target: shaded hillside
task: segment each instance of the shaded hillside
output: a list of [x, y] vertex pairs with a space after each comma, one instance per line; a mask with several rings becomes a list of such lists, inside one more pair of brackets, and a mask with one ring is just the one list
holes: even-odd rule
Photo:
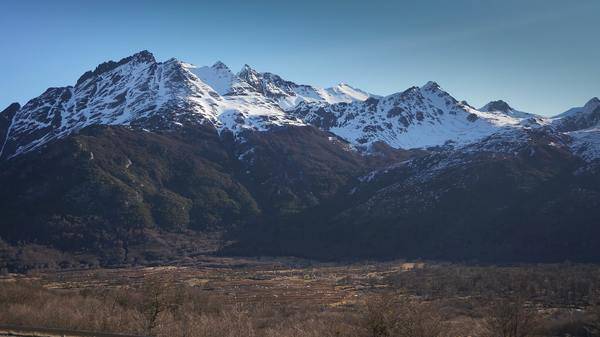
[[596, 249], [600, 243], [600, 170], [597, 164], [588, 164], [571, 154], [564, 148], [548, 145], [547, 140], [539, 136], [515, 153], [438, 153], [399, 163], [364, 176], [361, 183], [348, 188], [335, 199], [306, 211], [296, 218], [280, 218], [271, 223], [263, 223], [244, 236], [253, 238], [231, 248], [231, 253], [242, 254], [258, 251], [263, 254], [297, 255], [325, 259], [360, 257], [388, 258], [399, 257], [489, 262], [542, 261], [600, 261], [600, 252]]
[[[0, 237], [12, 244], [19, 242], [46, 245], [67, 252], [84, 252], [101, 258], [104, 263], [130, 262], [129, 249], [134, 246], [142, 250], [157, 244], [173, 259], [178, 253], [170, 250], [168, 233], [207, 233], [243, 227], [259, 218], [287, 210], [294, 212], [319, 203], [361, 171], [361, 156], [339, 149], [340, 145], [330, 141], [324, 133], [310, 127], [274, 131], [250, 138], [240, 145], [229, 135], [219, 136], [214, 128], [182, 128], [176, 132], [154, 133], [122, 127], [93, 126], [85, 129], [80, 133], [53, 143], [41, 150], [2, 163], [0, 174], [0, 211], [3, 215], [0, 221]], [[239, 154], [248, 152], [249, 147], [254, 154], [251, 160]]]

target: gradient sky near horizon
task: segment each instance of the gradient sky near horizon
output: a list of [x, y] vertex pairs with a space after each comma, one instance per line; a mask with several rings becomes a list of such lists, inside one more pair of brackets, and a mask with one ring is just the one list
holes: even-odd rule
[[159, 61], [174, 57], [198, 65], [209, 65], [220, 59], [236, 73], [246, 62], [258, 70], [274, 72], [289, 80], [326, 87], [343, 82], [379, 95], [386, 95], [434, 80], [459, 100], [465, 99], [476, 108], [494, 99], [505, 99], [516, 109], [552, 116], [574, 106], [581, 106], [591, 98], [600, 95], [600, 0], [525, 0], [324, 1], [183, 1], [179, 0], [161, 1], [4, 0], [0, 6], [0, 110], [12, 102], [25, 103], [49, 87], [72, 85], [82, 73], [109, 59], [117, 60], [144, 49], [151, 51]]

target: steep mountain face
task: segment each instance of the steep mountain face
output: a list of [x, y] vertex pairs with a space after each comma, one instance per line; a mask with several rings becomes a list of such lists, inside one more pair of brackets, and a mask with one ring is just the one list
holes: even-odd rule
[[184, 125], [195, 125], [208, 124], [220, 130], [226, 128], [231, 131], [238, 132], [244, 129], [265, 130], [272, 126], [281, 125], [302, 125], [302, 122], [288, 118], [281, 108], [273, 102], [265, 99], [255, 99], [241, 100], [221, 96], [192, 73], [193, 66], [174, 59], [158, 63], [149, 52], [141, 52], [118, 62], [108, 62], [83, 75], [74, 87], [51, 88], [41, 95], [25, 104], [16, 114], [2, 150], [2, 159], [30, 151], [48, 142], [68, 135], [90, 125], [126, 125], [153, 130], [160, 129], [172, 129]]
[[1, 112], [0, 113], [0, 142], [4, 143], [10, 127], [12, 123], [13, 118], [16, 113], [20, 108], [20, 104], [14, 102]]
[[116, 62], [110, 61], [99, 65], [95, 70], [85, 73], [74, 86], [49, 89], [40, 96], [30, 101], [15, 113], [14, 121], [4, 138], [6, 142], [0, 150], [0, 158], [9, 158], [35, 149], [53, 140], [61, 138], [91, 125], [125, 125], [152, 130], [174, 129], [183, 125], [211, 125], [220, 131], [225, 130], [237, 133], [247, 129], [264, 131], [274, 126], [289, 125], [305, 125], [302, 121], [283, 111], [301, 101], [320, 102], [349, 102], [368, 98], [368, 94], [344, 84], [332, 88], [322, 89], [286, 81], [271, 73], [259, 73], [247, 66], [236, 76], [220, 61], [210, 67], [199, 67], [173, 59], [158, 63], [150, 52], [144, 51]]
[[212, 87], [217, 92], [221, 95], [250, 95], [259, 93], [255, 88], [234, 74], [226, 65], [219, 61], [212, 66], [196, 67], [192, 66], [191, 71], [205, 83]]
[[330, 104], [343, 102], [348, 103], [356, 101], [363, 101], [372, 96], [363, 91], [342, 83], [334, 87], [324, 89], [307, 85], [300, 85], [283, 79], [277, 75], [270, 73], [259, 73], [246, 64], [237, 76], [245, 82], [252, 86], [256, 91], [261, 93], [265, 96], [274, 100], [285, 110], [292, 109], [302, 102], [319, 103], [325, 103]]
[[[453, 97], [434, 82], [381, 98], [343, 84], [327, 89], [293, 83], [271, 73], [260, 73], [246, 65], [237, 75], [221, 62], [202, 68], [175, 59], [159, 62], [146, 50], [117, 62], [109, 61], [84, 74], [72, 87], [52, 88], [21, 106], [15, 103], [0, 113], [0, 268], [20, 269], [52, 265], [68, 266], [149, 263], [163, 262], [209, 252], [248, 254], [290, 254], [321, 258], [352, 257], [417, 257], [449, 260], [502, 261], [599, 261], [600, 227], [600, 101], [596, 98], [551, 119], [516, 110], [504, 101], [492, 101], [479, 110]], [[47, 261], [47, 256], [58, 256], [65, 261]]]
[[582, 107], [573, 108], [553, 118], [552, 124], [557, 130], [564, 131], [567, 135], [571, 137], [571, 148], [573, 152], [588, 161], [595, 161], [600, 159], [600, 100], [596, 97], [589, 101]]
[[565, 131], [574, 131], [586, 129], [598, 126], [600, 122], [600, 100], [596, 97], [590, 100], [582, 107], [573, 108], [553, 118], [553, 123], [558, 130]]
[[292, 220], [282, 219], [264, 227], [277, 227], [278, 231], [266, 230], [245, 234], [250, 238], [230, 248], [234, 253], [241, 254], [256, 250], [263, 254], [297, 255], [315, 258], [335, 259], [350, 256], [377, 258], [401, 257], [484, 262], [557, 261], [568, 259], [583, 261], [598, 261], [600, 255], [597, 250], [600, 218], [600, 178], [598, 165], [589, 165], [570, 152], [567, 138], [555, 138], [531, 129], [522, 141], [522, 147], [506, 152], [489, 151], [498, 148], [498, 139], [488, 138], [479, 143], [468, 146], [468, 151], [454, 151], [433, 153], [382, 167], [360, 178], [358, 184], [350, 186], [335, 199], [304, 212]]
[[[550, 119], [516, 110], [503, 101], [493, 101], [478, 110], [463, 101], [458, 101], [434, 82], [384, 97], [372, 95], [344, 84], [325, 89], [293, 83], [271, 73], [260, 73], [246, 65], [237, 75], [220, 61], [209, 67], [199, 67], [173, 59], [158, 63], [149, 52], [144, 51], [116, 62], [109, 61], [84, 74], [73, 87], [51, 88], [22, 107], [13, 106], [3, 115], [14, 114], [11, 123], [4, 132], [0, 158], [9, 158], [32, 150], [91, 125], [127, 125], [135, 128], [151, 130], [173, 130], [185, 125], [209, 125], [221, 132], [226, 131], [238, 135], [245, 130], [264, 131], [284, 125], [312, 125], [346, 140], [356, 149], [369, 151], [373, 145], [381, 142], [397, 149], [440, 147], [460, 147], [477, 142], [494, 134], [505, 133], [518, 134], [530, 129], [541, 128], [552, 129], [556, 132], [569, 132], [591, 128], [597, 124], [600, 104], [597, 98], [591, 100], [584, 107], [572, 109], [554, 118]], [[588, 132], [580, 137], [573, 135], [574, 144], [581, 138], [590, 143]], [[589, 152], [580, 145], [574, 145], [576, 152]]]
[[231, 159], [215, 131], [206, 127], [184, 130], [175, 135], [137, 131], [115, 126], [93, 126], [84, 129], [79, 133], [51, 143], [40, 153], [31, 152], [3, 163], [0, 178], [3, 188], [0, 192], [0, 206], [3, 216], [0, 221], [1, 237], [12, 242], [23, 240], [49, 245], [68, 251], [89, 251], [112, 260], [115, 250], [126, 249], [127, 245], [147, 241], [144, 232], [149, 229], [171, 231], [198, 230], [227, 224], [233, 227], [261, 212], [248, 191], [232, 177]]
[[315, 103], [302, 103], [292, 111], [299, 118], [320, 128], [330, 131], [360, 147], [367, 148], [375, 142], [384, 142], [395, 148], [422, 148], [449, 145], [460, 146], [474, 142], [495, 133], [518, 130], [536, 126], [531, 123], [523, 123], [523, 118], [511, 115], [477, 110], [463, 102], [459, 102], [432, 81], [421, 87], [413, 87], [401, 93], [394, 94], [381, 98], [370, 98], [363, 102], [329, 104]]
[[[11, 244], [22, 242], [46, 246], [65, 252], [83, 255], [74, 260], [86, 264], [129, 264], [172, 260], [195, 254], [213, 252], [219, 245], [203, 237], [250, 226], [259, 219], [292, 214], [321, 203], [363, 172], [365, 165], [361, 156], [343, 149], [341, 144], [329, 141], [330, 136], [310, 127], [293, 127], [250, 134], [240, 144], [229, 134], [221, 135], [210, 125], [178, 128], [177, 132], [165, 131], [148, 132], [127, 127], [96, 125], [48, 144], [41, 152], [30, 152], [0, 163], [0, 228], [0, 238]], [[15, 261], [12, 266], [21, 269], [23, 262]], [[77, 266], [77, 262], [70, 262], [69, 266]]]
[[576, 154], [587, 161], [591, 162], [600, 160], [600, 128], [596, 127], [566, 133], [571, 137], [571, 146], [572, 152]]

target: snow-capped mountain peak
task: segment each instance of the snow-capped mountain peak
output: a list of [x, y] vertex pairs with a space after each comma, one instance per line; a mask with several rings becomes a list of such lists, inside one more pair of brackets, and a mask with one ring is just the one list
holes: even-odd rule
[[496, 100], [488, 103], [479, 109], [477, 110], [481, 111], [493, 113], [498, 113], [506, 115], [517, 118], [526, 118], [537, 117], [536, 115], [529, 113], [517, 110], [511, 107], [508, 103], [503, 100]]
[[583, 110], [586, 112], [592, 112], [597, 109], [600, 105], [600, 100], [598, 97], [594, 97], [591, 99], [584, 105]]
[[237, 73], [237, 76], [249, 84], [257, 90], [261, 91], [261, 86], [260, 79], [261, 75], [255, 70], [247, 64], [244, 64], [244, 65], [241, 70]]
[[139, 52], [128, 57], [124, 58], [117, 62], [113, 61], [108, 61], [101, 64], [96, 67], [93, 71], [89, 71], [85, 73], [77, 80], [77, 84], [78, 84], [95, 76], [99, 76], [103, 73], [110, 71], [120, 66], [125, 64], [129, 64], [133, 65], [142, 63], [143, 64], [148, 64], [155, 63], [156, 60], [153, 54], [146, 50], [144, 50]]
[[553, 118], [553, 124], [558, 129], [562, 131], [573, 131], [586, 129], [596, 127], [600, 124], [600, 100], [597, 96], [591, 99], [584, 105], [580, 107], [574, 107], [558, 115]]
[[236, 75], [222, 62], [218, 61], [211, 66], [199, 67], [173, 58], [163, 62], [157, 62], [151, 53], [143, 51], [117, 61], [107, 61], [81, 76], [74, 86], [49, 89], [23, 106], [15, 109], [0, 127], [2, 139], [1, 157], [6, 158], [30, 151], [50, 141], [63, 137], [93, 124], [124, 125], [152, 130], [176, 130], [182, 126], [210, 125], [220, 132], [227, 130], [239, 136], [243, 130], [264, 131], [274, 126], [309, 124], [333, 133], [359, 148], [368, 149], [376, 142], [383, 142], [394, 148], [459, 147], [474, 143], [494, 134], [536, 129], [552, 124], [552, 132], [566, 132], [594, 128], [600, 124], [600, 100], [594, 97], [582, 107], [573, 109], [551, 120], [516, 110], [503, 100], [493, 101], [478, 109], [456, 99], [435, 82], [431, 81], [420, 87], [414, 86], [403, 91], [383, 97], [373, 95], [344, 83], [328, 88], [297, 84], [272, 73], [258, 71], [246, 65]]
[[226, 129], [237, 133], [242, 130], [266, 130], [275, 125], [305, 125], [302, 121], [285, 111], [304, 101], [329, 103], [348, 102], [366, 99], [369, 94], [345, 84], [326, 89], [297, 84], [272, 73], [261, 73], [246, 65], [236, 75], [222, 62], [218, 61], [211, 66], [199, 67], [173, 58], [159, 63], [150, 52], [145, 50], [117, 61], [108, 61], [85, 73], [79, 78], [74, 86], [51, 88], [38, 97], [31, 100], [17, 111], [10, 126], [4, 126], [1, 153], [5, 158], [30, 151], [48, 142], [68, 135], [92, 124], [127, 125], [152, 129], [172, 129], [181, 125], [200, 124], [211, 124], [220, 131]]
[[508, 113], [512, 110], [514, 110], [508, 103], [502, 100], [495, 100], [497, 101], [492, 101], [488, 103], [478, 110], [482, 111], [486, 111], [488, 112], [497, 111], [507, 113]]
[[[299, 121], [287, 118], [285, 113], [276, 103], [257, 94], [247, 97], [220, 95], [218, 91], [223, 88], [212, 83], [217, 89], [203, 81], [197, 74], [199, 68], [173, 58], [163, 62], [157, 62], [151, 53], [143, 51], [116, 62], [109, 61], [84, 74], [74, 86], [49, 89], [40, 96], [31, 100], [16, 112], [1, 151], [4, 158], [30, 151], [52, 140], [63, 137], [92, 124], [128, 125], [151, 129], [171, 129], [183, 125], [211, 124], [219, 130], [227, 129], [236, 132], [247, 129], [266, 130], [272, 125], [293, 124], [303, 124]], [[222, 82], [238, 79], [227, 70], [218, 64], [213, 73], [224, 77], [214, 77]], [[239, 85], [251, 91], [251, 87], [239, 80]]]
[[571, 147], [573, 151], [583, 158], [589, 161], [600, 159], [600, 99], [594, 97], [587, 102], [583, 107], [578, 107], [570, 109], [554, 118], [553, 123], [558, 130], [563, 131], [571, 137]]
[[460, 146], [471, 143], [495, 133], [531, 127], [531, 125], [522, 125], [520, 119], [512, 116], [495, 114], [476, 110], [464, 102], [460, 102], [444, 90], [435, 82], [431, 81], [420, 87], [413, 86], [404, 91], [383, 97], [371, 97], [364, 101], [357, 101], [350, 103], [326, 105], [319, 103], [306, 103], [300, 105], [292, 112], [305, 121], [334, 133], [358, 146], [368, 148], [373, 144], [380, 141], [396, 148], [418, 148], [448, 145]]
[[244, 66], [237, 76], [250, 85], [257, 91], [261, 93], [265, 96], [274, 100], [285, 110], [290, 110], [294, 108], [301, 102], [333, 104], [343, 102], [348, 103], [356, 101], [363, 101], [372, 95], [343, 83], [333, 87], [325, 89], [309, 85], [297, 84], [293, 82], [285, 80], [278, 75], [268, 72], [261, 73], [255, 70], [248, 65]]
[[433, 81], [428, 81], [426, 84], [421, 87], [422, 90], [427, 91], [432, 91], [441, 90], [441, 88], [437, 82]]
[[558, 119], [559, 118], [571, 117], [580, 114], [593, 112], [599, 105], [600, 107], [600, 100], [598, 97], [594, 97], [589, 100], [582, 106], [572, 108], [566, 111], [555, 116], [554, 118]]
[[332, 104], [334, 103], [358, 101], [364, 101], [373, 95], [361, 90], [353, 87], [345, 83], [340, 83], [340, 84], [324, 89], [328, 96], [327, 102]]
[[211, 68], [216, 69], [223, 69], [230, 70], [224, 63], [220, 61], [216, 61], [211, 67]]
[[247, 95], [256, 90], [253, 87], [233, 73], [224, 63], [218, 61], [210, 67], [206, 66], [198, 67], [189, 64], [189, 70], [193, 73], [202, 81], [212, 87], [215, 91], [221, 95], [235, 94], [238, 95]]
[[435, 102], [439, 105], [449, 107], [453, 106], [457, 106], [462, 109], [467, 108], [471, 108], [461, 103], [450, 94], [441, 87], [437, 82], [433, 81], [428, 81], [426, 84], [420, 87], [412, 87], [405, 91], [409, 91], [413, 92], [413, 95], [419, 95], [425, 99]]

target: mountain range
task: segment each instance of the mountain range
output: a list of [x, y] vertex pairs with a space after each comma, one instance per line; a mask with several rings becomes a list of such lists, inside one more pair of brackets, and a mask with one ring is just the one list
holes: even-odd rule
[[383, 97], [343, 84], [328, 88], [297, 84], [268, 72], [260, 72], [246, 65], [236, 74], [221, 62], [201, 67], [174, 59], [158, 62], [150, 52], [143, 51], [118, 61], [108, 61], [82, 75], [73, 86], [51, 88], [22, 106], [15, 102], [0, 113], [0, 267], [18, 270], [39, 267], [139, 264], [178, 260], [205, 253], [291, 255], [325, 259], [398, 257], [490, 262], [539, 261], [600, 261], [600, 144], [600, 99], [594, 98], [555, 117], [546, 117], [515, 109], [501, 99], [477, 108], [455, 98], [434, 81]]

